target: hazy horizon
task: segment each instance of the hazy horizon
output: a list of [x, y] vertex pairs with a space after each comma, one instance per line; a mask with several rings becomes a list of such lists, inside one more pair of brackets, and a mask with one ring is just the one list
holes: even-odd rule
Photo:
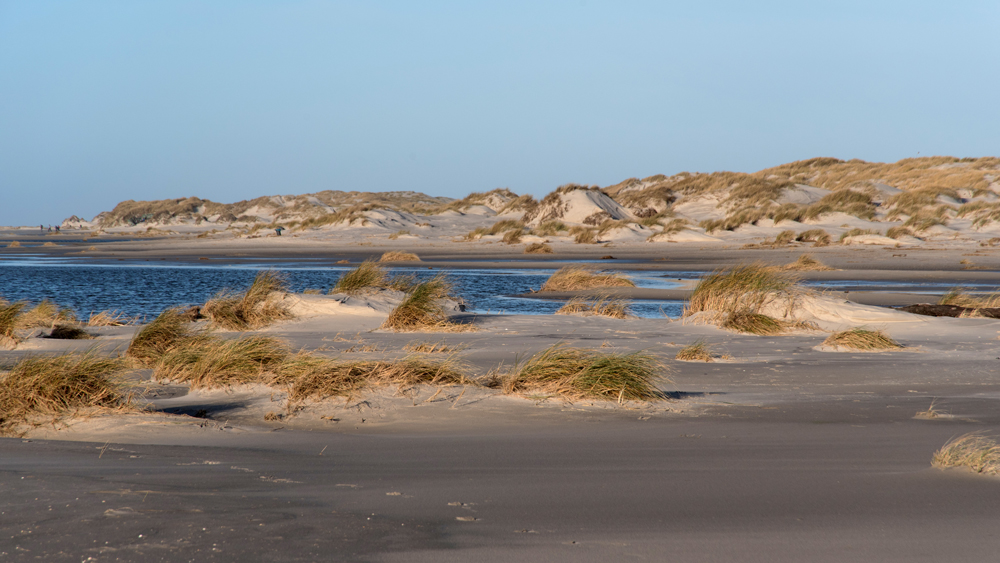
[[0, 4], [0, 225], [54, 224], [73, 214], [89, 219], [121, 201], [195, 196], [225, 203], [267, 195], [300, 194], [328, 189], [367, 191], [412, 190], [451, 198], [502, 187], [539, 196], [566, 182], [606, 186], [630, 177], [725, 170], [751, 172], [792, 161], [821, 156], [887, 162], [915, 156], [994, 156], [1000, 153], [1000, 110], [994, 101], [1000, 52], [993, 31], [1000, 20], [1000, 4], [965, 1], [946, 10], [928, 2], [841, 3], [837, 6], [802, 6], [783, 1], [751, 5], [723, 2], [673, 6], [650, 2], [511, 3], [471, 6], [460, 3], [230, 2], [139, 5], [123, 2], [58, 3]]

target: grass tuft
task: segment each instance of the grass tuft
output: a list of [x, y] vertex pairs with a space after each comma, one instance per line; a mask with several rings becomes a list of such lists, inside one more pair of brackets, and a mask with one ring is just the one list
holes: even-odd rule
[[106, 326], [124, 326], [132, 323], [134, 319], [128, 318], [121, 312], [117, 310], [106, 310], [95, 314], [91, 314], [86, 325], [93, 327]]
[[630, 303], [627, 299], [613, 298], [607, 295], [602, 295], [595, 297], [577, 297], [570, 300], [554, 313], [558, 315], [593, 315], [621, 319], [633, 318], [630, 307]]
[[966, 292], [961, 288], [954, 288], [939, 299], [938, 305], [949, 305], [969, 308], [973, 309], [988, 308], [995, 308], [1000, 307], [1000, 294], [990, 294], [978, 296], [973, 295]]
[[450, 297], [452, 286], [443, 276], [439, 275], [429, 280], [419, 284], [412, 289], [403, 300], [389, 315], [379, 328], [398, 331], [419, 331], [423, 330], [446, 331], [474, 330], [470, 325], [463, 325], [450, 322], [439, 301]]
[[18, 328], [49, 328], [60, 322], [76, 322], [75, 315], [68, 309], [63, 308], [48, 299], [43, 299], [39, 304], [21, 314], [17, 321]]
[[120, 359], [99, 358], [92, 351], [83, 354], [75, 353], [56, 356], [30, 356], [21, 360], [5, 375], [0, 379], [0, 432], [7, 433], [11, 428], [28, 421], [37, 415], [58, 417], [87, 407], [121, 407], [130, 403], [130, 397], [125, 391], [125, 384], [118, 374], [123, 365]]
[[867, 351], [890, 350], [903, 348], [900, 344], [895, 341], [881, 330], [873, 331], [858, 327], [834, 333], [824, 340], [823, 345], [842, 347], [857, 350]]
[[801, 254], [797, 260], [791, 263], [784, 265], [781, 269], [796, 271], [830, 271], [835, 269], [824, 264], [810, 255], [808, 254]]
[[932, 460], [932, 465], [939, 468], [966, 467], [977, 473], [992, 475], [1000, 474], [1000, 446], [992, 439], [977, 433], [969, 433], [951, 440], [934, 454]]
[[580, 290], [615, 287], [635, 287], [635, 283], [620, 274], [608, 273], [596, 273], [592, 267], [575, 265], [564, 267], [556, 271], [542, 286], [540, 291], [563, 291]]
[[179, 308], [172, 308], [163, 311], [150, 323], [140, 329], [132, 339], [125, 353], [125, 357], [132, 359], [146, 366], [151, 366], [162, 356], [192, 338], [189, 325], [183, 317]]
[[226, 387], [237, 384], [263, 382], [267, 380], [266, 374], [278, 369], [289, 354], [287, 346], [275, 338], [260, 336], [250, 336], [232, 340], [228, 340], [208, 335], [201, 335], [184, 341], [183, 345], [174, 347], [157, 360], [154, 369], [154, 376], [160, 379], [187, 383], [193, 388], [211, 388]]
[[608, 353], [590, 349], [570, 347], [564, 344], [556, 344], [536, 354], [518, 366], [500, 382], [505, 393], [548, 393], [568, 398], [614, 400], [620, 403], [629, 400], [659, 400], [664, 397], [656, 385], [666, 379], [662, 374], [666, 368], [651, 355], [642, 352], [620, 353]]
[[736, 266], [728, 270], [719, 270], [702, 279], [692, 292], [685, 314], [706, 311], [715, 311], [729, 314], [739, 312], [759, 313], [762, 307], [777, 298], [793, 299], [802, 291], [797, 287], [798, 278], [790, 272], [767, 266], [760, 263], [750, 263]]
[[524, 250], [524, 254], [551, 254], [555, 252], [550, 245], [543, 243], [533, 243], [526, 246]]
[[780, 321], [769, 316], [747, 310], [740, 310], [728, 313], [721, 324], [722, 328], [748, 334], [753, 334], [763, 336], [768, 336], [780, 334], [785, 331], [786, 325]]
[[421, 259], [415, 254], [402, 251], [390, 251], [383, 254], [380, 258], [379, 262], [419, 261]]
[[276, 301], [277, 294], [287, 292], [287, 280], [284, 275], [272, 270], [266, 270], [258, 273], [250, 287], [242, 293], [222, 292], [207, 302], [201, 311], [215, 325], [231, 330], [251, 330], [261, 328], [280, 320], [293, 318], [286, 305]]
[[23, 302], [7, 303], [0, 299], [0, 348], [14, 348], [17, 344], [19, 340], [16, 333], [18, 326], [18, 320], [27, 304]]
[[675, 359], [681, 361], [690, 361], [713, 362], [713, 357], [710, 347], [706, 344], [704, 340], [699, 340], [694, 343], [683, 348], [676, 355]]

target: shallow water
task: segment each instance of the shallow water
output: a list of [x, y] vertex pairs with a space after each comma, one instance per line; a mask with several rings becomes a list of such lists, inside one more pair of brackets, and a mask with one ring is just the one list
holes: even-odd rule
[[[12, 301], [25, 300], [34, 303], [47, 299], [73, 309], [81, 318], [102, 310], [118, 310], [128, 316], [155, 316], [165, 308], [183, 304], [200, 304], [224, 289], [243, 289], [249, 285], [258, 271], [258, 267], [221, 267], [129, 265], [103, 266], [60, 264], [20, 264], [0, 263], [0, 296]], [[465, 299], [469, 312], [519, 314], [552, 314], [562, 305], [561, 301], [509, 297], [538, 289], [555, 270], [478, 270], [468, 269], [442, 270], [416, 267], [390, 268], [390, 274], [412, 275], [422, 281], [443, 272], [454, 285], [456, 294]], [[288, 277], [290, 288], [296, 292], [312, 289], [328, 290], [351, 266], [315, 268], [280, 268]], [[682, 301], [640, 301], [633, 302], [633, 312], [641, 317], [680, 316]], [[633, 279], [639, 287], [658, 288], [676, 287], [678, 275], [672, 274], [666, 279], [661, 272], [623, 272]]]

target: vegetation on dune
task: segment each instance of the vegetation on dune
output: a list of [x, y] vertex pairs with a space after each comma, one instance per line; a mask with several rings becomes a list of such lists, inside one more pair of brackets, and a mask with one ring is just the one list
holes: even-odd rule
[[187, 383], [193, 388], [216, 388], [248, 383], [258, 383], [266, 380], [266, 374], [279, 368], [289, 353], [287, 346], [275, 338], [260, 336], [248, 336], [231, 340], [205, 335], [186, 340], [183, 346], [174, 347], [157, 359], [154, 365], [154, 376], [160, 379]]
[[163, 311], [151, 322], [135, 333], [125, 353], [125, 357], [136, 361], [145, 366], [150, 366], [161, 357], [175, 348], [184, 344], [194, 337], [190, 329], [190, 325], [182, 315], [180, 308], [171, 308]]
[[524, 233], [522, 229], [512, 229], [505, 232], [502, 238], [503, 243], [511, 245], [520, 243]]
[[57, 323], [69, 323], [77, 321], [74, 315], [70, 309], [63, 308], [47, 299], [44, 299], [34, 307], [22, 312], [17, 319], [17, 328], [49, 328], [53, 326]]
[[848, 238], [859, 236], [874, 235], [879, 236], [882, 234], [880, 231], [873, 229], [869, 229], [853, 228], [847, 231], [846, 231], [840, 235], [838, 242], [845, 243]]
[[410, 276], [389, 276], [387, 270], [374, 261], [367, 260], [354, 269], [342, 275], [331, 289], [330, 293], [340, 293], [355, 294], [367, 289], [378, 288], [392, 289], [407, 292], [415, 285], [414, 277]]
[[864, 351], [870, 351], [891, 350], [903, 347], [881, 330], [869, 330], [858, 327], [833, 333], [822, 343], [827, 346], [832, 346]]
[[814, 246], [826, 246], [830, 244], [832, 240], [831, 236], [823, 229], [809, 229], [811, 230], [804, 231], [798, 234], [796, 240], [800, 242], [810, 242], [814, 243]]
[[783, 266], [781, 269], [797, 271], [829, 271], [834, 269], [824, 264], [820, 261], [808, 254], [801, 254], [797, 260]]
[[562, 221], [556, 220], [550, 220], [541, 223], [539, 226], [532, 229], [532, 233], [538, 236], [557, 236], [559, 233], [570, 230]]
[[18, 339], [16, 332], [15, 332], [18, 327], [18, 320], [22, 312], [26, 306], [26, 302], [20, 302], [8, 303], [0, 298], [0, 347], [9, 348], [16, 346]]
[[281, 303], [277, 298], [288, 291], [286, 276], [272, 270], [266, 270], [258, 273], [249, 288], [241, 293], [224, 291], [209, 300], [202, 309], [203, 313], [214, 325], [231, 330], [252, 330], [264, 327], [278, 321], [293, 318], [286, 304]]
[[904, 236], [908, 236], [911, 237], [915, 236], [912, 230], [907, 227], [899, 226], [895, 226], [888, 229], [885, 233], [887, 237], [894, 239], [898, 239]]
[[451, 297], [452, 286], [443, 276], [439, 275], [415, 286], [406, 296], [402, 302], [391, 312], [381, 326], [382, 329], [401, 331], [468, 331], [475, 330], [473, 326], [454, 323], [448, 320], [440, 301]]
[[415, 254], [402, 251], [390, 251], [383, 254], [380, 258], [379, 262], [389, 262], [412, 261], [420, 261], [420, 257]]
[[76, 353], [54, 356], [32, 356], [22, 359], [6, 374], [0, 377], [0, 433], [8, 433], [16, 426], [28, 422], [36, 416], [48, 416], [57, 417], [90, 407], [116, 408], [129, 405], [130, 401], [125, 384], [119, 374], [123, 363], [118, 359], [101, 358], [92, 352], [82, 354]]
[[798, 278], [790, 271], [763, 265], [759, 263], [739, 265], [727, 270], [719, 270], [702, 279], [694, 289], [684, 312], [684, 316], [702, 312], [717, 313], [721, 327], [739, 332], [761, 335], [771, 335], [783, 332], [790, 324], [768, 316], [761, 312], [764, 307], [773, 302], [783, 303], [789, 310], [803, 291], [798, 285]]
[[995, 440], [977, 433], [969, 433], [951, 440], [935, 453], [932, 458], [932, 465], [940, 468], [965, 467], [976, 473], [991, 475], [1000, 474], [1000, 449]]
[[681, 361], [694, 361], [709, 362], [713, 361], [713, 356], [710, 347], [706, 344], [704, 340], [699, 340], [683, 348], [676, 354], [675, 359]]
[[126, 317], [121, 311], [115, 310], [107, 310], [96, 313], [91, 313], [86, 325], [94, 327], [111, 326], [111, 327], [128, 325], [134, 323], [135, 319]]
[[599, 242], [596, 230], [582, 227], [574, 227], [570, 229], [570, 233], [574, 238], [574, 242], [578, 244], [595, 244]]
[[995, 308], [1000, 307], [1000, 294], [995, 293], [983, 295], [974, 295], [970, 294], [962, 288], [955, 288], [950, 291], [940, 298], [938, 302], [939, 305], [949, 305], [963, 307], [972, 309], [991, 308]]
[[597, 273], [592, 267], [577, 265], [564, 267], [556, 271], [542, 286], [540, 291], [565, 291], [620, 287], [635, 287], [635, 283], [620, 274], [610, 273]]
[[607, 295], [592, 297], [577, 297], [570, 300], [554, 313], [560, 315], [594, 315], [620, 319], [632, 318], [630, 303], [627, 299], [615, 298]]
[[619, 402], [635, 400], [645, 401], [662, 399], [663, 395], [656, 386], [666, 380], [664, 366], [652, 356], [643, 352], [620, 353], [606, 353], [590, 349], [570, 347], [564, 344], [557, 344], [535, 354], [517, 367], [498, 382], [505, 393], [545, 393], [573, 399], [589, 399], [614, 400]]
[[543, 243], [531, 243], [525, 247], [524, 252], [526, 254], [551, 254], [555, 252], [550, 245]]

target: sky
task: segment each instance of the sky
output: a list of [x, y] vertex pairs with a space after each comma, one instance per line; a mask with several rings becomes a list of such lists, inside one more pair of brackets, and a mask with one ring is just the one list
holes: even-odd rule
[[195, 196], [225, 203], [267, 195], [309, 193], [327, 189], [370, 191], [413, 190], [452, 198], [500, 187], [540, 196], [567, 182], [608, 186], [630, 177], [725, 170], [749, 172], [815, 156], [888, 162], [919, 155], [1000, 156], [1000, 1], [923, 2], [658, 1], [350, 2], [240, 0], [102, 1], [0, 0], [0, 225], [56, 224], [73, 214], [88, 219], [122, 201]]

